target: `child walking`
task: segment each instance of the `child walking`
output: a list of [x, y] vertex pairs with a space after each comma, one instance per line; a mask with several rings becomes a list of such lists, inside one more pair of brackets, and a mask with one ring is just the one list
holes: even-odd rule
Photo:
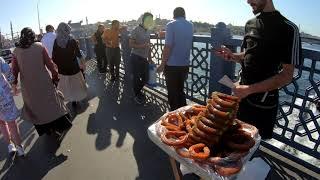
[[[25, 156], [23, 145], [22, 147], [22, 142], [16, 120], [19, 116], [19, 112], [16, 106], [13, 98], [13, 94], [11, 92], [11, 88], [9, 83], [13, 82], [14, 78], [11, 72], [10, 66], [6, 63], [5, 63], [4, 59], [0, 57], [0, 130], [5, 140], [8, 144], [8, 151], [10, 155], [16, 153], [20, 156]], [[15, 95], [17, 92], [16, 86], [12, 86], [12, 89]]]

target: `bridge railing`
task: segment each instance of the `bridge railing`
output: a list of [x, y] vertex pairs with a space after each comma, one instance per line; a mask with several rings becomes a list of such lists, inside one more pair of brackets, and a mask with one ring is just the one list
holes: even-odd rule
[[[280, 177], [287, 179], [295, 178], [302, 179], [313, 179], [320, 176], [320, 143], [319, 139], [320, 125], [320, 115], [315, 104], [319, 101], [320, 93], [319, 89], [320, 79], [320, 52], [303, 48], [303, 54], [304, 64], [295, 68], [295, 76], [293, 82], [280, 90], [280, 104], [279, 113], [273, 135], [273, 139], [269, 141], [263, 141], [257, 155], [262, 157]], [[185, 83], [185, 89], [188, 99], [201, 104], [205, 104], [211, 92], [216, 91], [231, 93], [231, 90], [218, 83], [218, 80], [225, 75], [236, 81], [237, 77], [237, 70], [239, 67], [234, 63], [225, 61], [211, 53], [211, 48], [216, 48], [223, 44], [235, 51], [239, 51], [240, 47], [242, 43], [242, 39], [237, 39], [233, 38], [224, 23], [219, 23], [212, 29], [211, 36], [194, 36], [193, 46], [190, 57], [191, 61], [188, 79]], [[160, 39], [155, 35], [151, 35], [152, 49], [152, 57], [154, 62], [159, 65], [161, 62], [162, 53], [164, 45], [164, 39]], [[88, 39], [83, 39], [80, 47], [86, 50], [89, 58], [94, 56], [93, 46]], [[156, 79], [160, 86], [154, 90], [166, 95], [166, 87], [164, 77], [161, 73]], [[122, 49], [122, 53], [126, 52], [128, 55], [128, 49]], [[127, 45], [122, 47], [128, 47]]]
[[[190, 58], [191, 62], [187, 81], [185, 83], [185, 91], [187, 96], [189, 100], [202, 104], [204, 104], [207, 100], [209, 92], [210, 68], [210, 53], [211, 55], [210, 48], [211, 46], [210, 39], [206, 37], [194, 36], [193, 45]], [[162, 53], [164, 46], [164, 39], [159, 39], [156, 35], [152, 35], [151, 38], [152, 47], [151, 48], [151, 55], [153, 60], [157, 65], [161, 64]], [[157, 80], [159, 87], [155, 89], [160, 93], [165, 94], [167, 93], [166, 88], [165, 79], [163, 74], [157, 75]]]

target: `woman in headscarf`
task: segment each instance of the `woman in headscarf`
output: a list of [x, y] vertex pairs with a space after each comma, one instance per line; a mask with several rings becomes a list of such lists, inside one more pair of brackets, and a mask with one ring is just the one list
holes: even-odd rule
[[78, 102], [86, 98], [87, 94], [87, 89], [85, 81], [80, 69], [77, 59], [82, 57], [79, 47], [75, 39], [71, 35], [71, 28], [68, 24], [64, 23], [60, 23], [56, 31], [57, 37], [54, 44], [52, 58], [54, 62], [58, 67], [59, 77], [60, 79], [58, 84], [58, 88], [64, 95], [66, 101], [72, 102], [73, 107], [76, 107], [77, 103]]
[[41, 43], [35, 42], [35, 34], [31, 28], [24, 28], [21, 32], [20, 41], [14, 51], [14, 58], [12, 66], [12, 70], [15, 77], [12, 88], [15, 94], [17, 91], [16, 86], [18, 82], [18, 76], [20, 72], [21, 89], [24, 105], [22, 111], [22, 119], [27, 120], [33, 123], [37, 131], [40, 136], [44, 134], [60, 135], [73, 126], [69, 120], [69, 115], [65, 106], [64, 103], [62, 94], [57, 91], [46, 68], [50, 70], [54, 81], [58, 80], [58, 74], [52, 61], [49, 57], [47, 51]]

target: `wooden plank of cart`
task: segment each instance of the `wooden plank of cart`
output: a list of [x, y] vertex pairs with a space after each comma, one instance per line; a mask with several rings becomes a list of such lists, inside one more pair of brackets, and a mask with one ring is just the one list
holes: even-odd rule
[[157, 133], [157, 124], [159, 127], [159, 121], [161, 121], [165, 116], [165, 114], [162, 118], [148, 128], [148, 135], [151, 141], [153, 142], [165, 152], [168, 154], [173, 171], [175, 179], [176, 180], [181, 180], [179, 170], [176, 164], [176, 161], [185, 166], [187, 169], [196, 174], [204, 180], [229, 180], [236, 179], [238, 174], [239, 174], [245, 169], [245, 165], [259, 147], [261, 140], [261, 138], [258, 134], [255, 138], [255, 145], [250, 151], [247, 156], [244, 157], [242, 161], [243, 161], [243, 167], [241, 171], [237, 174], [227, 177], [223, 177], [213, 171], [208, 171], [208, 169], [204, 167], [201, 167], [199, 164], [195, 163], [190, 159], [184, 158], [178, 155], [174, 149], [174, 148], [167, 145], [163, 143]]

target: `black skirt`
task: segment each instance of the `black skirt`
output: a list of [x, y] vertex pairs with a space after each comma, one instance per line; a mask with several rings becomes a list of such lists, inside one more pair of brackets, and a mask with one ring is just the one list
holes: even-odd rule
[[38, 132], [39, 136], [43, 136], [41, 135], [46, 134], [51, 135], [53, 131], [54, 132], [63, 133], [65, 131], [71, 128], [72, 126], [72, 124], [70, 120], [70, 115], [68, 114], [59, 118], [52, 122], [46, 124], [40, 125], [34, 125], [37, 132]]

